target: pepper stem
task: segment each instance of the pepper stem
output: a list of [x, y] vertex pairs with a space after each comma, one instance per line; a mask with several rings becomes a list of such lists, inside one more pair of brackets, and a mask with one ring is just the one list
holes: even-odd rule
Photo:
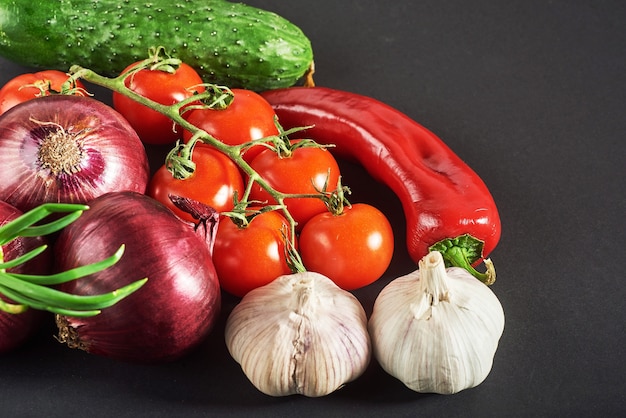
[[449, 262], [452, 266], [464, 268], [475, 277], [487, 285], [491, 285], [495, 282], [496, 276], [495, 268], [490, 259], [485, 259], [484, 262], [487, 269], [485, 273], [482, 273], [476, 270], [470, 263], [460, 247], [451, 247], [444, 255], [444, 259]]
[[490, 259], [485, 259], [484, 262], [486, 269], [486, 273], [480, 273], [472, 265], [482, 258], [482, 253], [484, 242], [468, 234], [466, 234], [455, 238], [445, 239], [433, 245], [428, 249], [431, 251], [439, 251], [442, 255], [445, 262], [446, 266], [451, 267], [451, 266], [463, 268], [475, 277], [487, 285], [493, 284], [496, 279], [496, 273], [495, 268]]

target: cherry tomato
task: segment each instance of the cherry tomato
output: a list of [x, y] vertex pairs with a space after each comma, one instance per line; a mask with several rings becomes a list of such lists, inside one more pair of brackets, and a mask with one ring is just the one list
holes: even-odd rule
[[238, 166], [227, 156], [219, 151], [207, 145], [198, 144], [194, 147], [192, 158], [196, 165], [194, 173], [187, 179], [175, 179], [163, 164], [152, 177], [148, 186], [146, 194], [163, 203], [171, 209], [180, 217], [185, 220], [194, 221], [191, 215], [176, 207], [167, 196], [171, 194], [186, 197], [199, 201], [212, 207], [219, 212], [228, 211], [233, 208], [233, 197], [236, 192], [238, 196], [242, 196], [244, 185]]
[[289, 235], [288, 223], [282, 214], [276, 211], [268, 211], [255, 216], [246, 227], [239, 227], [229, 219], [222, 219], [219, 224], [213, 251], [213, 261], [222, 288], [229, 293], [241, 298], [251, 290], [269, 283], [279, 276], [291, 273], [285, 256], [286, 246], [285, 237]]
[[[35, 98], [61, 92], [62, 86], [69, 78], [68, 74], [55, 70], [46, 70], [34, 73], [27, 73], [19, 75], [8, 81], [0, 90], [0, 115], [18, 104]], [[74, 84], [77, 89], [74, 94], [84, 96], [85, 92], [84, 86], [79, 80]]]
[[341, 214], [337, 215], [327, 212], [317, 215], [304, 225], [299, 238], [299, 249], [303, 263], [307, 270], [324, 274], [345, 290], [353, 290], [370, 284], [381, 277], [391, 263], [394, 247], [393, 229], [385, 215], [373, 206], [361, 202], [345, 208]]
[[[267, 148], [250, 162], [251, 167], [276, 190], [283, 193], [296, 194], [317, 194], [322, 189], [328, 180], [328, 190], [332, 191], [336, 188], [340, 174], [340, 170], [336, 160], [330, 152], [324, 148], [306, 146], [294, 149], [290, 157], [281, 157], [273, 150]], [[322, 199], [310, 197], [302, 198], [285, 198], [285, 204], [298, 225], [299, 230], [312, 216], [328, 211]], [[274, 205], [275, 201], [268, 192], [256, 183], [251, 188], [250, 200], [260, 201]]]
[[[196, 109], [188, 111], [184, 115], [185, 119], [195, 126], [202, 129], [217, 139], [228, 145], [237, 145], [280, 133], [275, 124], [275, 112], [269, 103], [261, 96], [253, 91], [242, 89], [231, 89], [234, 96], [233, 100], [227, 108], [222, 110], [212, 109]], [[244, 155], [244, 159], [249, 162], [260, 152], [265, 149], [262, 145], [249, 148]], [[192, 137], [190, 131], [183, 131], [183, 137], [186, 142]]]
[[[202, 79], [194, 69], [185, 63], [181, 63], [174, 73], [159, 70], [143, 69], [127, 77], [124, 82], [128, 88], [144, 97], [164, 105], [172, 105], [190, 97], [195, 93], [200, 93], [204, 91]], [[133, 100], [119, 93], [113, 92], [113, 107], [126, 118], [145, 144], [170, 144], [182, 138], [182, 128], [176, 126], [170, 118]], [[139, 63], [135, 63], [128, 66], [123, 72], [127, 71]]]

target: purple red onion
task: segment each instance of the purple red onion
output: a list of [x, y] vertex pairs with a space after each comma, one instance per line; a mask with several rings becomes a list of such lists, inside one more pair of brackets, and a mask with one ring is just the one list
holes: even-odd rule
[[58, 316], [59, 338], [70, 346], [83, 349], [90, 353], [127, 361], [142, 362], [157, 362], [173, 360], [185, 354], [201, 342], [210, 332], [219, 314], [221, 302], [219, 285], [211, 257], [211, 250], [218, 216], [197, 227], [178, 218], [162, 204], [144, 195], [133, 192], [112, 192], [99, 197], [89, 203], [90, 209], [61, 232], [55, 245], [58, 270], [65, 270], [99, 260], [112, 253], [124, 243], [127, 251], [115, 265], [103, 271], [77, 281], [61, 284], [61, 291], [83, 295], [104, 293], [145, 277], [149, 279], [142, 288], [96, 316], [85, 318]]
[[144, 193], [149, 177], [148, 159], [144, 147], [136, 133], [124, 118], [110, 106], [89, 97], [61, 95], [55, 95], [31, 100], [14, 107], [0, 117], [0, 199], [25, 212], [43, 203], [51, 202], [74, 203], [85, 203], [107, 192], [128, 190]]

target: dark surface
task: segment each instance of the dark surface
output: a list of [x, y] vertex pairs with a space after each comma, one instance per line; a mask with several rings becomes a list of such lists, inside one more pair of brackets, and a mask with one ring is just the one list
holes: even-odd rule
[[[367, 0], [299, 2], [255, 0], [248, 3], [280, 13], [303, 28], [315, 46], [318, 84], [368, 95], [395, 106], [439, 135], [486, 181], [499, 205], [503, 226], [502, 240], [492, 255], [499, 277], [493, 288], [505, 309], [506, 325], [490, 376], [479, 387], [449, 396], [415, 394], [383, 372], [374, 360], [364, 376], [332, 395], [317, 399], [300, 397], [269, 398], [253, 388], [227, 353], [223, 340], [223, 321], [200, 349], [177, 363], [154, 366], [122, 364], [69, 349], [55, 342], [51, 325], [26, 347], [0, 358], [0, 416], [154, 416], [477, 416], [616, 416], [626, 414], [624, 374], [625, 334], [624, 250], [625, 228], [624, 146], [626, 97], [626, 7], [621, 1], [429, 1], [397, 0], [385, 2]], [[402, 247], [403, 221], [399, 202], [389, 191], [369, 179], [359, 167], [345, 167], [346, 181], [355, 192], [352, 200], [369, 200], [378, 203], [393, 221], [398, 235], [398, 250], [388, 276], [357, 293], [369, 314], [376, 293], [393, 277], [414, 269]], [[28, 69], [0, 60], [0, 83]], [[235, 301], [226, 298], [224, 319]]]

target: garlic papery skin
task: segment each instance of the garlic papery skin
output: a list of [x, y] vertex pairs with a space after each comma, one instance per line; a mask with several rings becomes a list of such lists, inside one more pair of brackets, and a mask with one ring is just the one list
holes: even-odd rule
[[248, 292], [234, 308], [226, 321], [225, 336], [226, 345], [233, 359], [240, 364], [245, 375], [258, 390], [270, 396], [283, 396], [298, 394], [310, 397], [317, 397], [327, 395], [360, 376], [368, 366], [371, 356], [371, 347], [365, 310], [354, 295], [338, 287], [332, 280], [320, 274], [311, 272], [301, 272], [282, 276], [268, 284]]
[[489, 287], [461, 268], [454, 267], [446, 269], [441, 253], [433, 251], [420, 260], [418, 270], [393, 280], [378, 295], [368, 324], [374, 356], [385, 371], [401, 381], [412, 390], [422, 393], [452, 394], [482, 383], [491, 370], [495, 353], [504, 328], [504, 312], [499, 300]]

